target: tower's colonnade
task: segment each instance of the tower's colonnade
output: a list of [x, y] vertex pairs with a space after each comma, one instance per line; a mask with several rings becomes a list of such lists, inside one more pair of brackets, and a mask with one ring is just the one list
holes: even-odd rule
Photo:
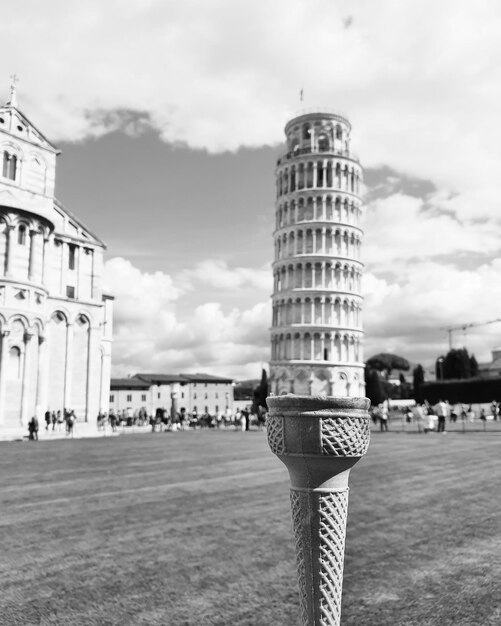
[[363, 395], [362, 310], [361, 279], [363, 267], [361, 260], [362, 229], [361, 225], [362, 209], [360, 196], [362, 169], [357, 158], [350, 150], [351, 125], [344, 116], [328, 111], [304, 112], [289, 121], [285, 127], [286, 151], [277, 161], [276, 176], [277, 189], [273, 271], [274, 285], [272, 300], [271, 358], [270, 371], [271, 385], [273, 393], [321, 394], [347, 396]]

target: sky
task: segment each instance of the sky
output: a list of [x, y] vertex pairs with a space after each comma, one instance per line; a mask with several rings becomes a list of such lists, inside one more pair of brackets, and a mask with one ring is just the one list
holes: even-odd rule
[[[26, 0], [3, 4], [0, 31], [0, 99], [8, 100], [11, 73], [18, 74], [18, 106], [63, 153], [58, 158], [56, 197], [106, 242], [105, 289], [115, 296], [113, 375], [124, 376], [138, 372], [204, 372], [239, 378], [257, 378], [269, 359], [274, 213], [274, 168], [284, 140], [283, 125], [302, 109], [328, 106], [346, 114], [353, 125], [352, 147], [365, 168], [364, 298], [365, 356], [390, 351], [427, 366], [448, 349], [447, 327], [501, 319], [501, 123], [501, 5], [495, 0], [346, 1], [326, 0], [135, 0], [119, 1]], [[453, 347], [466, 347], [482, 363], [501, 342], [501, 322], [452, 332]]]

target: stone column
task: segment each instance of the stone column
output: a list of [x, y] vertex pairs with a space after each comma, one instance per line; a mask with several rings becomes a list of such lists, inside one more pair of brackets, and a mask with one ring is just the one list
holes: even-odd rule
[[42, 261], [42, 272], [41, 281], [45, 288], [47, 287], [46, 283], [47, 269], [47, 246], [50, 239], [49, 235], [44, 235], [43, 238]]
[[68, 322], [67, 325], [66, 346], [65, 367], [64, 403], [64, 409], [71, 409], [72, 387], [73, 354], [73, 323]]
[[94, 249], [90, 248], [91, 260], [91, 285], [90, 289], [91, 295], [91, 299], [94, 299], [96, 297], [95, 288], [95, 253]]
[[288, 395], [267, 398], [269, 410], [267, 425], [268, 442], [271, 450], [288, 468], [291, 484], [291, 506], [296, 549], [301, 618], [304, 626], [340, 626], [341, 598], [348, 499], [348, 479], [351, 468], [367, 452], [370, 432], [368, 409], [371, 402], [365, 398], [326, 398]]
[[8, 338], [10, 331], [5, 329], [1, 334], [2, 341], [1, 342], [0, 367], [0, 425], [4, 424], [5, 395], [6, 387], [8, 352]]
[[35, 245], [36, 241], [35, 238], [39, 231], [34, 230], [30, 230], [29, 233], [30, 242], [29, 251], [29, 256], [28, 279], [32, 282], [34, 277], [35, 263]]
[[30, 372], [31, 355], [30, 344], [34, 333], [26, 332], [24, 334], [24, 351], [23, 374], [22, 387], [21, 410], [21, 424], [23, 427], [27, 426], [28, 421], [28, 417], [31, 418], [32, 416], [28, 416], [29, 398]]
[[178, 395], [176, 391], [172, 391], [174, 392], [171, 392], [171, 423], [175, 422], [177, 418], [178, 408]]
[[15, 227], [11, 225], [7, 225], [5, 230], [6, 236], [5, 266], [4, 269], [5, 275], [6, 277], [11, 275], [12, 265], [12, 234]]
[[[89, 423], [92, 417], [91, 412], [91, 407], [92, 401], [95, 397], [98, 390], [95, 380], [93, 369], [93, 365], [98, 362], [97, 353], [97, 346], [96, 335], [99, 329], [94, 329], [92, 325], [89, 324], [88, 335], [88, 345], [86, 371], [86, 391], [85, 422]], [[94, 403], [93, 409], [99, 412], [100, 408], [97, 403]]]
[[38, 419], [41, 420], [48, 409], [47, 400], [48, 386], [47, 382], [48, 368], [48, 352], [46, 340], [44, 336], [38, 336], [39, 351], [38, 358], [37, 388], [36, 397], [36, 411]]
[[79, 246], [75, 246], [75, 270], [74, 268], [75, 276], [75, 299], [78, 299], [80, 297], [82, 281], [81, 280], [81, 255], [84, 249]]

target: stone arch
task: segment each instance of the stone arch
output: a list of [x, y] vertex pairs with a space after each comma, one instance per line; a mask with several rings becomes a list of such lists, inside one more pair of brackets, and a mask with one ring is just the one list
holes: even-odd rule
[[322, 220], [324, 219], [323, 210], [323, 203], [322, 198], [321, 196], [317, 196], [314, 200], [315, 208], [315, 219], [318, 220]]
[[53, 312], [47, 325], [49, 370], [51, 374], [49, 378], [48, 393], [48, 403], [52, 410], [64, 410], [64, 402], [66, 382], [66, 371], [68, 367], [66, 349], [69, 329], [68, 322], [69, 316], [63, 311], [58, 309]]
[[294, 384], [294, 393], [300, 395], [310, 395], [309, 375], [307, 371], [300, 369], [295, 373]]
[[310, 298], [306, 297], [304, 301], [304, 321], [307, 325], [312, 323], [312, 308], [311, 304], [312, 302]]
[[23, 333], [27, 331], [30, 325], [28, 317], [24, 315], [19, 313], [15, 313], [9, 317], [7, 324], [8, 328], [12, 334], [17, 333], [15, 332]]
[[308, 189], [313, 188], [313, 170], [314, 172], [313, 162], [309, 161], [308, 161], [306, 165], [306, 186]]
[[332, 221], [333, 219], [333, 208], [332, 195], [331, 197], [330, 195], [326, 197], [326, 220], [328, 221]]
[[340, 326], [341, 324], [341, 301], [339, 297], [336, 297], [334, 303], [334, 324]]
[[307, 360], [311, 360], [313, 357], [311, 353], [311, 336], [308, 332], [304, 334], [303, 341], [303, 349], [304, 359]]
[[333, 164], [331, 160], [329, 159], [327, 163], [326, 172], [326, 182], [325, 186], [328, 188], [332, 188], [333, 186]]
[[296, 167], [294, 164], [291, 168], [290, 188], [290, 191], [293, 192], [296, 190]]
[[313, 286], [316, 288], [321, 288], [322, 286], [322, 267], [321, 263], [317, 262], [314, 266], [314, 282]]
[[321, 335], [318, 331], [313, 334], [313, 359], [316, 360], [322, 360], [322, 348]]
[[350, 390], [352, 395], [356, 397], [363, 395], [361, 394], [360, 379], [357, 373], [356, 372], [353, 376], [352, 382], [350, 386]]
[[314, 250], [313, 249], [313, 233], [312, 229], [307, 229], [306, 231], [305, 246], [305, 253], [308, 254], [313, 254]]
[[300, 221], [304, 221], [305, 217], [305, 211], [304, 200], [305, 199], [301, 198], [298, 200], [297, 207], [297, 211], [298, 215], [297, 220]]
[[330, 393], [330, 384], [331, 378], [329, 370], [321, 368], [315, 368], [312, 378], [311, 383], [311, 395], [324, 395], [328, 396]]
[[333, 232], [331, 228], [327, 228], [326, 230], [325, 243], [326, 249], [325, 251], [327, 255], [331, 255], [333, 251]]
[[315, 297], [314, 300], [314, 318], [313, 323], [319, 326], [322, 322], [322, 307], [321, 298], [319, 297]]
[[303, 280], [303, 266], [300, 262], [296, 265], [295, 272], [295, 280], [294, 284], [295, 288], [302, 288]]
[[330, 147], [330, 143], [328, 134], [324, 132], [320, 132], [318, 135], [317, 140], [317, 148], [319, 152], [325, 152], [329, 151]]
[[308, 197], [306, 201], [306, 205], [305, 218], [306, 221], [312, 221], [314, 218], [313, 199], [312, 197]]
[[349, 381], [347, 373], [342, 370], [336, 372], [334, 380], [334, 387], [335, 395], [338, 396], [345, 397], [349, 395]]
[[312, 268], [312, 264], [311, 263], [307, 263], [305, 264], [304, 277], [304, 287], [307, 288], [312, 288], [313, 286]]
[[289, 385], [289, 376], [287, 370], [282, 370], [277, 380], [277, 390], [279, 395], [285, 395], [290, 392]]
[[302, 323], [301, 322], [301, 300], [300, 298], [296, 298], [294, 302], [293, 313], [293, 323], [298, 324]]
[[292, 357], [292, 338], [290, 333], [287, 333], [284, 338], [284, 356], [285, 360], [290, 360]]
[[300, 162], [298, 166], [298, 183], [297, 188], [302, 190], [305, 186], [305, 166], [303, 162]]
[[331, 297], [327, 296], [325, 299], [324, 310], [324, 320], [326, 325], [331, 325], [332, 319], [332, 302]]

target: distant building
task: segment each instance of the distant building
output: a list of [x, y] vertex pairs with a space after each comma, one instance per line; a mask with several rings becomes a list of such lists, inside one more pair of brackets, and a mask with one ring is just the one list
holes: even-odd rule
[[46, 411], [74, 410], [78, 420], [94, 422], [99, 410], [108, 410], [112, 331], [112, 298], [103, 294], [101, 285], [105, 244], [54, 197], [57, 149], [28, 119], [18, 108], [13, 85], [10, 100], [0, 108], [0, 360], [0, 432], [26, 430], [27, 423], [35, 413], [40, 421]]
[[130, 409], [134, 412], [145, 409], [149, 415], [155, 415], [157, 409], [163, 409], [169, 413], [178, 412], [184, 407], [188, 413], [196, 412], [200, 414], [207, 413], [213, 415], [229, 411], [233, 412], [234, 407], [233, 388], [233, 379], [202, 374], [159, 374], [139, 373], [132, 377], [123, 379], [111, 379], [109, 405], [115, 412]]
[[307, 395], [323, 394], [341, 396], [363, 396], [365, 387], [364, 380], [361, 279], [363, 267], [361, 259], [362, 230], [361, 225], [362, 209], [361, 192], [362, 170], [359, 160], [350, 150], [351, 123], [342, 115], [327, 110], [305, 111], [285, 125], [286, 149], [277, 161], [276, 174], [277, 191], [274, 239], [275, 253], [273, 267], [274, 285], [272, 301], [273, 311], [271, 337], [270, 391], [279, 394], [290, 392]]
[[492, 357], [491, 361], [486, 363], [479, 363], [479, 376], [486, 378], [496, 378], [501, 376], [501, 347], [497, 347], [491, 351]]

